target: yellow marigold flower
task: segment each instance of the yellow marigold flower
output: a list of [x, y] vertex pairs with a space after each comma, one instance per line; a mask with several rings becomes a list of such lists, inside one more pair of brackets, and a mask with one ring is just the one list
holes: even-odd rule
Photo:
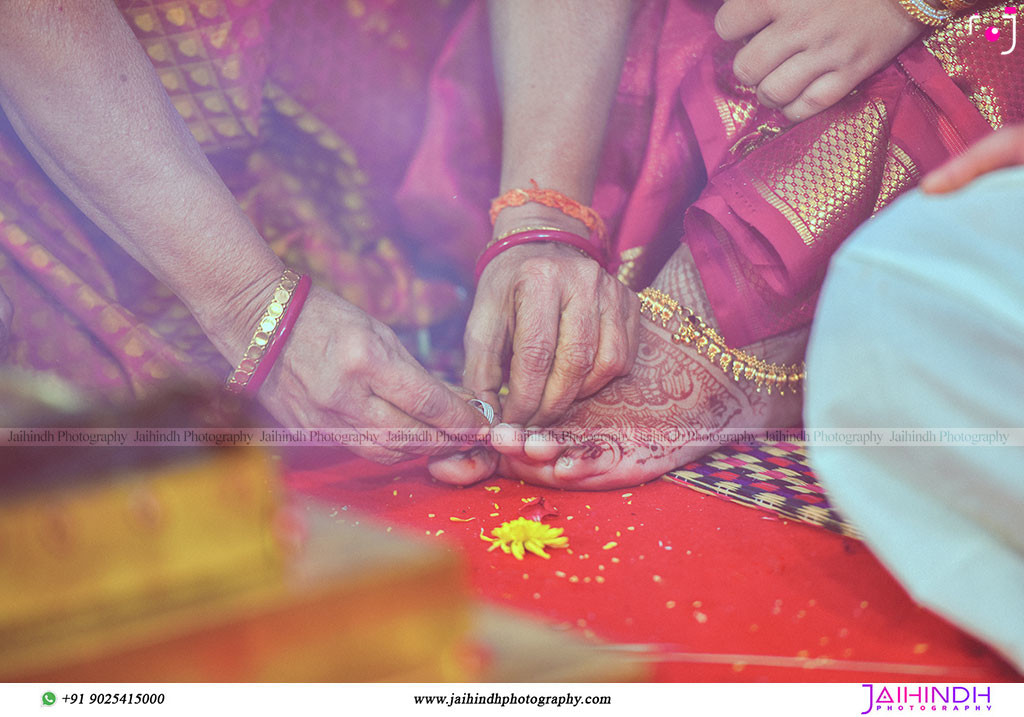
[[539, 522], [520, 517], [512, 521], [506, 522], [491, 531], [492, 538], [481, 534], [480, 538], [491, 543], [488, 552], [500, 547], [506, 554], [512, 554], [517, 560], [523, 560], [526, 550], [548, 560], [551, 556], [543, 549], [548, 548], [564, 548], [568, 546], [568, 538], [561, 535], [564, 529], [552, 527]]

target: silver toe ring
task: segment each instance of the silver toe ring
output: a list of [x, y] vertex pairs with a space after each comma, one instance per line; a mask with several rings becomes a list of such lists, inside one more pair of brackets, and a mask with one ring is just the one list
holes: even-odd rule
[[469, 405], [475, 407], [485, 418], [489, 424], [492, 424], [494, 419], [495, 413], [493, 407], [487, 402], [477, 399], [468, 400]]

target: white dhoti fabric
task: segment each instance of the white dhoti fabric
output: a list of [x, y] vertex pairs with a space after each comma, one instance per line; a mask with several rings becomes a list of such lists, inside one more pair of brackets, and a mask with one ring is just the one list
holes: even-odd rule
[[[955, 194], [931, 197], [916, 192], [903, 198], [855, 233], [833, 259], [812, 329], [804, 420], [813, 438], [814, 429], [835, 429], [833, 439], [871, 427], [889, 446], [829, 443], [810, 447], [811, 462], [839, 509], [862, 531], [868, 544], [917, 601], [941, 614], [1000, 651], [1019, 668], [1024, 669], [1024, 295], [1024, 168], [990, 173]], [[970, 445], [971, 441], [1001, 441], [1002, 433], [1010, 445]]]

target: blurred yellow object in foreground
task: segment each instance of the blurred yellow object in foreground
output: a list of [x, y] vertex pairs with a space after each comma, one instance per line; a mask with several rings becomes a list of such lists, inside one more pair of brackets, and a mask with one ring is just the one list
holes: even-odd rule
[[[105, 447], [16, 447], [0, 446], [0, 681], [437, 681], [470, 679], [461, 657], [469, 624], [468, 600], [459, 563], [447, 552], [364, 525], [355, 528], [330, 517], [322, 506], [310, 502], [285, 505], [278, 483], [277, 462], [260, 448], [203, 446]], [[118, 416], [52, 415], [58, 426], [136, 426], [157, 414], [179, 428], [210, 414], [207, 393], [168, 395]], [[36, 416], [32, 428], [48, 425]]]
[[12, 630], [60, 634], [87, 619], [82, 613], [115, 609], [122, 616], [175, 606], [248, 584], [264, 582], [280, 572], [280, 555], [266, 527], [277, 502], [265, 454], [236, 448], [152, 469], [134, 469], [101, 484], [78, 486], [0, 501], [0, 544], [5, 545], [0, 566], [0, 632], [9, 646]]

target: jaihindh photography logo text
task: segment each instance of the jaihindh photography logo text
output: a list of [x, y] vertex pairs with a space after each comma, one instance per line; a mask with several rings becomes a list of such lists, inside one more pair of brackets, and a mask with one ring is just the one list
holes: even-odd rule
[[872, 683], [862, 685], [867, 702], [867, 708], [859, 714], [865, 715], [880, 712], [901, 712], [916, 711], [939, 712], [975, 712], [986, 713], [992, 710], [991, 687], [974, 685], [889, 685]]

